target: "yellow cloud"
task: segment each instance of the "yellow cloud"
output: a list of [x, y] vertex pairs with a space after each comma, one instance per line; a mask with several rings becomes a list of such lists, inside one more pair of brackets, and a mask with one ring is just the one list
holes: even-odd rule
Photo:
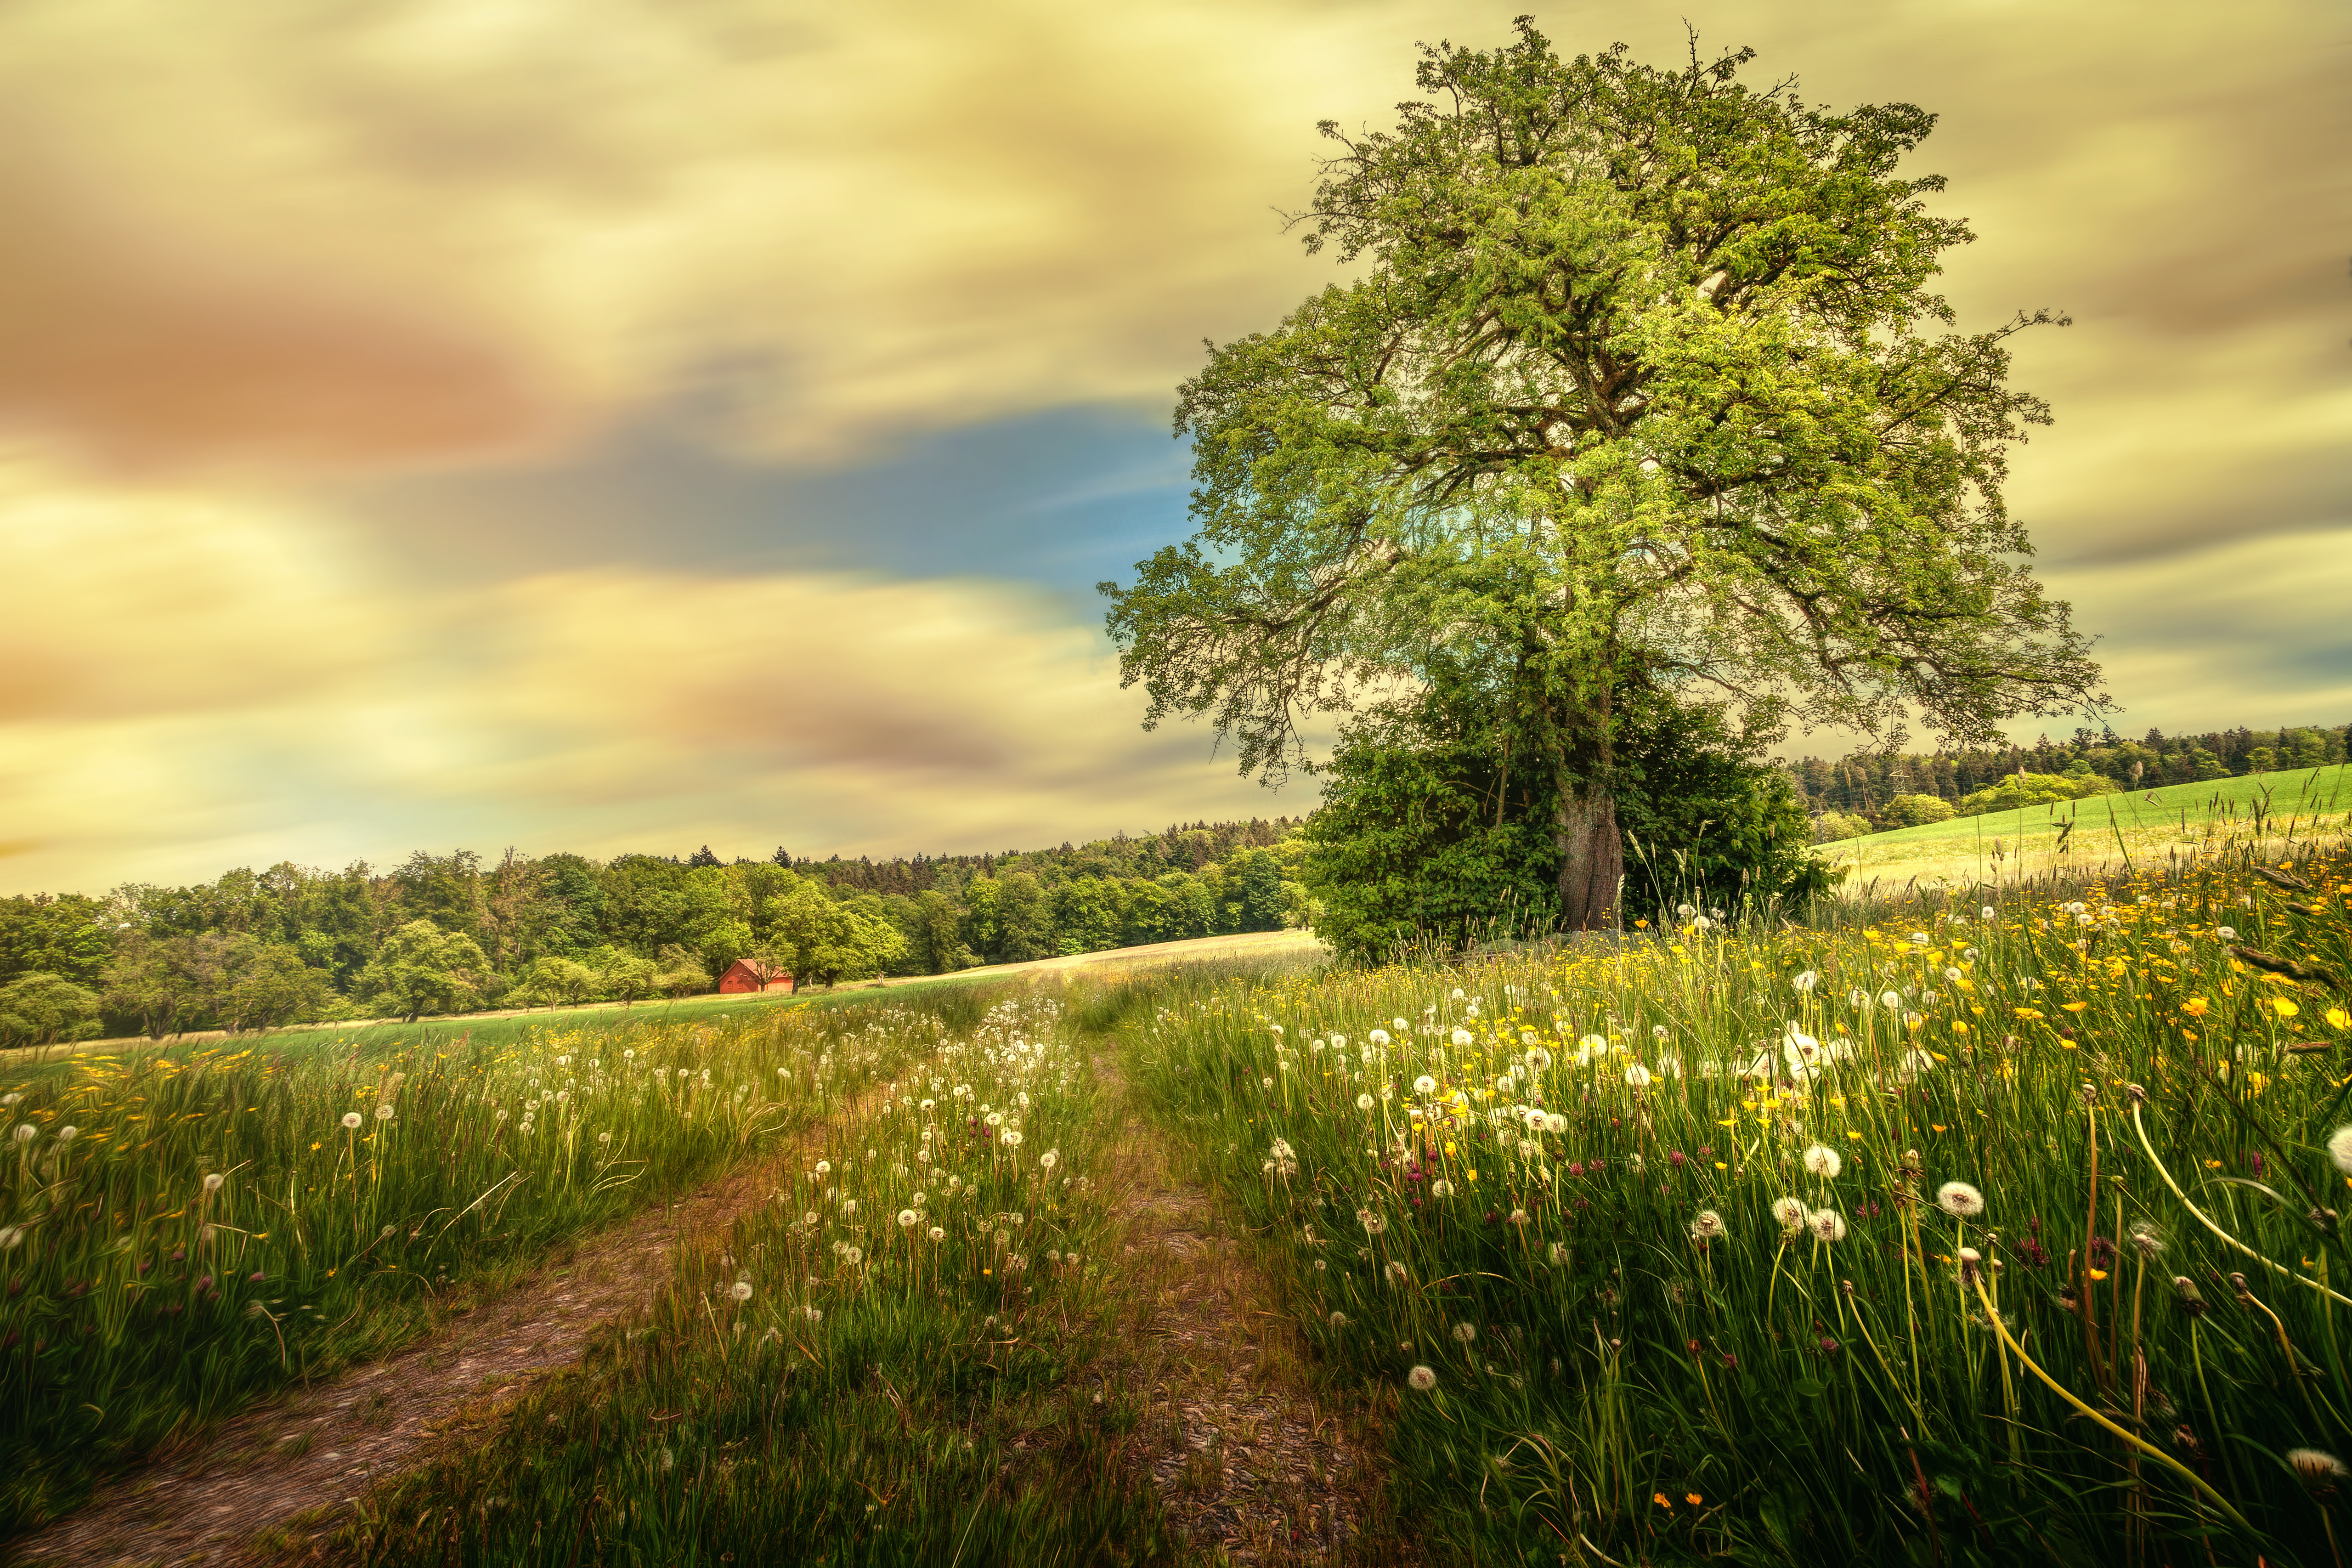
[[[1380, 124], [1409, 89], [1414, 39], [1504, 40], [1512, 5], [1207, 0], [1123, 5], [1018, 0], [978, 7], [897, 0], [850, 6], [753, 0], [586, 0], [572, 5], [437, 0], [322, 11], [222, 0], [197, 23], [164, 0], [32, 0], [0, 19], [0, 94], [10, 106], [12, 258], [0, 272], [0, 311], [38, 351], [0, 374], [0, 414], [135, 458], [343, 466], [548, 440], [626, 408], [688, 395], [748, 448], [824, 457], [919, 429], [1102, 399], [1159, 404], [1198, 362], [1197, 341], [1262, 327], [1331, 273], [1279, 230], [1312, 186], [1318, 119]], [[2341, 139], [2330, 63], [2303, 45], [2331, 21], [2316, 0], [2141, 8], [2123, 26], [2105, 8], [1786, 4], [1707, 10], [1656, 1], [1548, 11], [1542, 20], [1569, 52], [1625, 38], [1652, 61], [1679, 58], [1688, 16], [1708, 48], [1756, 44], [1759, 82], [1794, 72], [1815, 101], [1915, 100], [1944, 116], [1916, 165], [1955, 176], [1944, 207], [1973, 217], [1983, 239], [1952, 259], [1951, 289], [1975, 326], [2043, 301], [2073, 308], [2081, 325], [2024, 349], [2024, 380], [2058, 396], [2067, 430], [2191, 428], [2222, 449], [2333, 374], [2308, 350], [2340, 284], [2325, 226], [2343, 181], [2312, 149]], [[2029, 489], [2078, 494], [2035, 454]]]
[[0, 667], [23, 673], [0, 707], [0, 787], [9, 799], [12, 838], [0, 890], [99, 887], [120, 880], [205, 879], [234, 864], [393, 858], [426, 844], [679, 851], [708, 841], [730, 852], [977, 850], [1158, 826], [1180, 817], [1304, 810], [1300, 791], [1275, 797], [1236, 778], [1196, 731], [1146, 736], [1097, 637], [1027, 589], [975, 582], [878, 583], [835, 576], [553, 574], [488, 587], [360, 593], [368, 563], [329, 547], [316, 518], [257, 504], [241, 510], [168, 493], [49, 484], [0, 491], [0, 623], [25, 640], [0, 647]]

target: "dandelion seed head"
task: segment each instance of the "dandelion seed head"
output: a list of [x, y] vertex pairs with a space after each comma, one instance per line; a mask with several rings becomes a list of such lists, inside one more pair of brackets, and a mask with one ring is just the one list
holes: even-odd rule
[[1770, 1211], [1774, 1217], [1784, 1228], [1794, 1229], [1804, 1226], [1809, 1210], [1801, 1199], [1791, 1196], [1785, 1196], [1776, 1200], [1771, 1205]]
[[748, 1279], [740, 1279], [730, 1287], [730, 1294], [734, 1302], [740, 1303], [748, 1301], [753, 1294], [753, 1287]]
[[1833, 1179], [1839, 1175], [1842, 1169], [1842, 1156], [1837, 1151], [1825, 1145], [1816, 1144], [1807, 1149], [1802, 1155], [1802, 1164], [1811, 1174], [1827, 1179]]
[[1456, 1342], [1466, 1344], [1475, 1342], [1477, 1337], [1477, 1331], [1475, 1325], [1465, 1321], [1454, 1324], [1452, 1329], [1452, 1335]]
[[2300, 1447], [2289, 1450], [2284, 1458], [2306, 1484], [2320, 1485], [2327, 1484], [2350, 1473], [2344, 1463], [2331, 1453], [2315, 1448]]
[[1832, 1243], [1842, 1241], [1847, 1234], [1847, 1225], [1843, 1215], [1833, 1209], [1814, 1210], [1806, 1216], [1806, 1226], [1820, 1241]]
[[1984, 1196], [1977, 1187], [1964, 1182], [1951, 1181], [1944, 1184], [1937, 1189], [1937, 1203], [1943, 1211], [1956, 1217], [1966, 1218], [1980, 1215], [1985, 1209]]
[[215, 1193], [222, 1187], [226, 1179], [220, 1173], [208, 1173], [203, 1178], [203, 1189], [206, 1194]]
[[1415, 1078], [1413, 1088], [1416, 1094], [1426, 1097], [1434, 1093], [1437, 1086], [1433, 1078], [1425, 1074]]
[[1434, 1371], [1424, 1363], [1412, 1368], [1406, 1381], [1414, 1391], [1425, 1393], [1430, 1392], [1435, 1387], [1437, 1380]]
[[341, 1124], [345, 1130], [355, 1131], [362, 1124], [362, 1118], [357, 1111], [344, 1113], [341, 1120]]
[[1726, 1234], [1726, 1224], [1719, 1213], [1711, 1209], [1702, 1211], [1694, 1218], [1689, 1232], [1695, 1240], [1710, 1240], [1721, 1237]]

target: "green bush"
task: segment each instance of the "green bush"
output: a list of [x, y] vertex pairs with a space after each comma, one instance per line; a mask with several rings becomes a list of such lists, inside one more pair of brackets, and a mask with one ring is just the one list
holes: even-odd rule
[[[1457, 949], [1478, 940], [1549, 930], [1557, 919], [1559, 860], [1553, 832], [1555, 793], [1542, 754], [1499, 735], [1492, 707], [1475, 692], [1447, 688], [1360, 723], [1344, 737], [1327, 769], [1324, 805], [1307, 819], [1304, 889], [1318, 902], [1313, 929], [1341, 956], [1377, 961], [1422, 941]], [[1731, 731], [1712, 709], [1678, 703], [1662, 693], [1629, 691], [1620, 696], [1616, 811], [1628, 864], [1619, 914], [1628, 923], [1689, 899], [1717, 908], [1769, 896], [1802, 900], [1826, 888], [1825, 875], [1805, 852], [1811, 831], [1784, 773], [1752, 760], [1760, 748]]]
[[1811, 838], [1814, 843], [1826, 843], [1861, 837], [1876, 830], [1867, 818], [1854, 814], [1829, 811], [1812, 819]]
[[1961, 799], [1957, 815], [1972, 816], [2063, 802], [2117, 792], [2114, 782], [2095, 774], [2069, 775], [2030, 773], [2021, 771], [1989, 787], [1969, 794]]
[[1951, 804], [1937, 796], [1913, 794], [1895, 796], [1888, 804], [1886, 816], [1898, 826], [1915, 826], [1950, 820], [1956, 814]]

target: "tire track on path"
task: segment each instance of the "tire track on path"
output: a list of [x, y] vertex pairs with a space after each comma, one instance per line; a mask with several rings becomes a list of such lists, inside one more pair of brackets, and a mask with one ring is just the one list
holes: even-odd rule
[[537, 1378], [576, 1363], [599, 1327], [643, 1308], [668, 1275], [676, 1250], [722, 1230], [746, 1211], [773, 1197], [782, 1170], [828, 1152], [836, 1130], [883, 1091], [876, 1085], [780, 1151], [588, 1237], [515, 1285], [441, 1324], [413, 1346], [383, 1360], [352, 1367], [327, 1383], [282, 1395], [209, 1430], [197, 1447], [163, 1458], [110, 1483], [89, 1504], [6, 1546], [7, 1562], [47, 1568], [113, 1568], [158, 1563], [226, 1565], [273, 1561], [259, 1535], [328, 1536], [368, 1488], [404, 1468], [459, 1414], [496, 1416]]
[[1271, 1308], [1280, 1299], [1273, 1282], [1242, 1252], [1208, 1190], [1176, 1173], [1166, 1136], [1141, 1116], [1116, 1063], [1099, 1055], [1093, 1065], [1122, 1121], [1109, 1196], [1120, 1221], [1129, 1331], [1103, 1379], [1134, 1397], [1141, 1417], [1126, 1456], [1157, 1494], [1169, 1522], [1203, 1558], [1268, 1566], [1323, 1563], [1416, 1563], [1419, 1557], [1396, 1538], [1379, 1458], [1385, 1441], [1376, 1418], [1352, 1402], [1318, 1393], [1308, 1377], [1304, 1346], [1287, 1317]]

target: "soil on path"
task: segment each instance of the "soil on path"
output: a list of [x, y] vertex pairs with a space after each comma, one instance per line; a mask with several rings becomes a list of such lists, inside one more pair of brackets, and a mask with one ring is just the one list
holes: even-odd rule
[[640, 1309], [671, 1273], [671, 1257], [774, 1194], [780, 1172], [822, 1149], [830, 1131], [820, 1126], [791, 1148], [585, 1239], [515, 1287], [452, 1319], [410, 1349], [247, 1412], [206, 1434], [200, 1447], [140, 1469], [105, 1489], [87, 1506], [3, 1550], [9, 1563], [111, 1568], [161, 1564], [252, 1564], [277, 1560], [260, 1537], [324, 1539], [368, 1487], [404, 1468], [464, 1408], [469, 1418], [499, 1412], [537, 1377], [576, 1363], [600, 1325]]
[[1120, 1241], [1130, 1330], [1103, 1379], [1138, 1402], [1142, 1420], [1127, 1455], [1156, 1491], [1170, 1522], [1195, 1552], [1240, 1563], [1409, 1563], [1418, 1560], [1397, 1542], [1377, 1458], [1384, 1442], [1375, 1416], [1356, 1403], [1320, 1395], [1307, 1379], [1303, 1345], [1271, 1282], [1246, 1257], [1208, 1191], [1176, 1173], [1165, 1137], [1135, 1111], [1116, 1065], [1098, 1057], [1095, 1068], [1124, 1121], [1109, 1194], [1125, 1229]]

